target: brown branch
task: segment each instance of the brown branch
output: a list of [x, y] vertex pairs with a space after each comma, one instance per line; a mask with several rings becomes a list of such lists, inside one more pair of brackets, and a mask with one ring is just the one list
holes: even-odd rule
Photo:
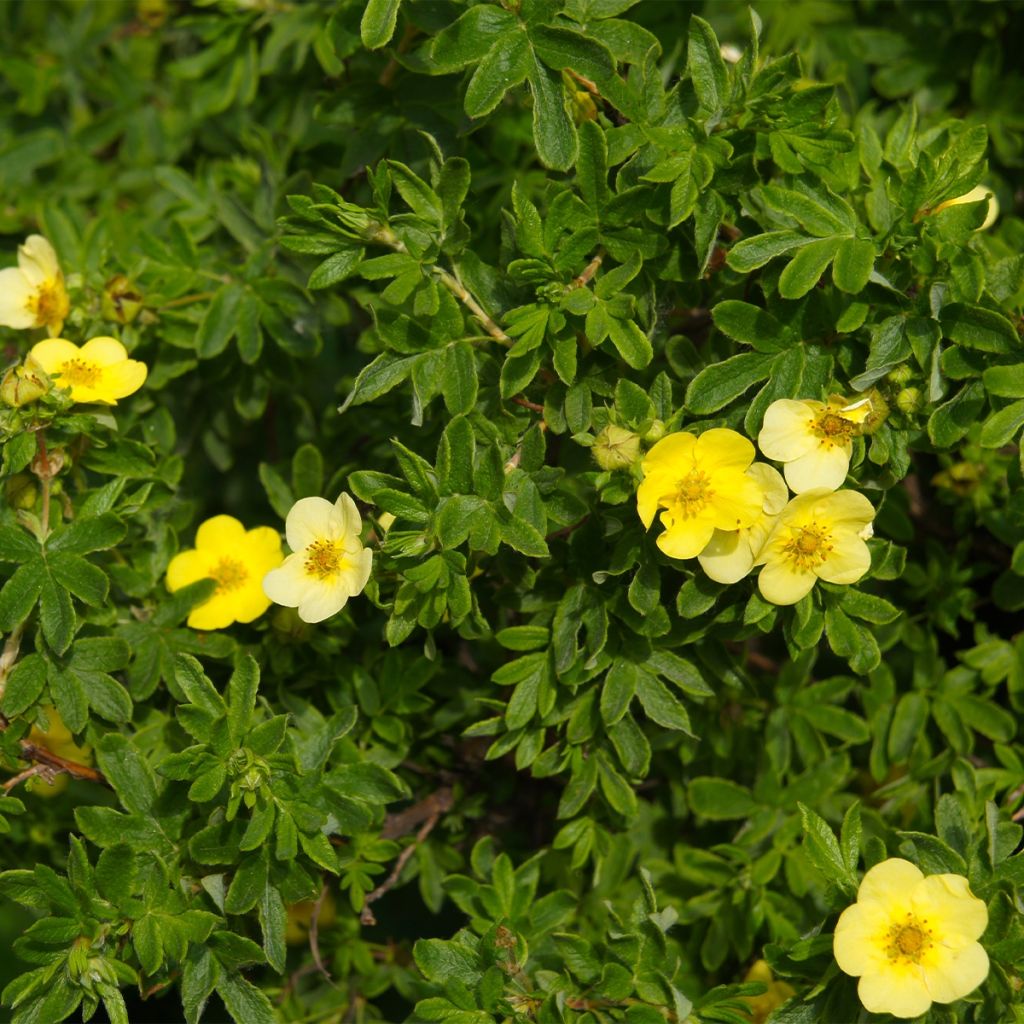
[[587, 522], [590, 518], [589, 513], [575, 523], [557, 530], [545, 536], [545, 540], [549, 541], [568, 536]]
[[328, 886], [324, 884], [311, 912], [309, 936], [309, 945], [316, 967], [329, 984], [333, 984], [332, 978], [321, 957], [318, 938], [319, 920], [325, 899], [328, 893]]
[[68, 760], [55, 754], [47, 748], [39, 746], [24, 738], [20, 744], [23, 757], [27, 760], [42, 764], [58, 773], [63, 772], [77, 779], [107, 784], [105, 776], [97, 769]]
[[39, 776], [43, 777], [45, 781], [52, 783], [59, 773], [54, 771], [47, 766], [42, 764], [34, 764], [4, 782], [2, 788], [5, 794], [9, 794], [18, 784], [31, 778]]
[[511, 399], [511, 402], [529, 410], [540, 413], [544, 413], [545, 410], [543, 405], [530, 401], [520, 396], [516, 396]]
[[396, 839], [413, 831], [423, 822], [435, 814], [446, 813], [453, 805], [453, 793], [450, 787], [441, 787], [417, 803], [402, 811], [390, 814], [386, 818], [381, 833], [381, 839]]
[[[396, 57], [393, 54], [378, 78], [378, 84], [384, 87], [390, 87], [399, 67]], [[396, 48], [396, 53], [402, 54], [408, 51], [412, 42], [420, 32], [415, 25], [407, 23], [403, 35]]]
[[594, 257], [580, 275], [579, 275], [566, 287], [566, 291], [569, 291], [584, 287], [590, 282], [602, 264], [605, 254], [603, 248]]

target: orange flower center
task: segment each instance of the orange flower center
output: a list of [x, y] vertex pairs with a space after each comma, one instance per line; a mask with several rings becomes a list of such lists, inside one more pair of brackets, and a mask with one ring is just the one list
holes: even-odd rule
[[65, 386], [69, 385], [74, 386], [95, 387], [102, 377], [102, 371], [101, 367], [78, 358], [66, 361], [60, 368], [60, 385]]
[[671, 498], [671, 503], [676, 505], [678, 513], [684, 519], [693, 518], [703, 510], [715, 493], [709, 486], [709, 480], [706, 474], [695, 468], [688, 475], [677, 482], [677, 490]]
[[35, 294], [29, 302], [29, 309], [35, 315], [37, 327], [62, 322], [69, 312], [69, 300], [61, 282], [45, 282], [38, 287]]
[[249, 572], [241, 561], [227, 557], [222, 557], [209, 575], [217, 581], [216, 593], [221, 594], [236, 590], [244, 584], [249, 576]]
[[332, 541], [323, 539], [315, 541], [306, 548], [304, 568], [307, 574], [322, 581], [327, 579], [336, 573], [340, 566], [342, 558], [340, 548]]
[[816, 523], [811, 523], [805, 526], [792, 529], [790, 538], [783, 549], [798, 572], [812, 571], [824, 562], [832, 550], [831, 535], [827, 530]]
[[857, 424], [836, 413], [826, 412], [813, 423], [812, 428], [815, 434], [821, 441], [821, 445], [828, 449], [849, 444], [851, 438], [858, 430]]
[[890, 960], [895, 962], [902, 961], [917, 964], [933, 943], [932, 930], [927, 927], [927, 918], [918, 920], [909, 911], [904, 922], [893, 924], [886, 934], [887, 941], [886, 952]]

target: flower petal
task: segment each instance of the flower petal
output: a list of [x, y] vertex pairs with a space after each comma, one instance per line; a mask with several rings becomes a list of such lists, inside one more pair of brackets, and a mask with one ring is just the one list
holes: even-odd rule
[[955, 934], [973, 941], [981, 937], [988, 925], [988, 915], [986, 903], [972, 895], [967, 878], [956, 874], [936, 874], [925, 877], [915, 888], [912, 895], [913, 909], [918, 916], [928, 919], [938, 934], [946, 935]]
[[280, 566], [267, 572], [262, 579], [262, 588], [265, 595], [274, 603], [287, 607], [297, 607], [311, 596], [319, 582], [304, 572], [304, 559], [301, 553], [289, 555]]
[[338, 534], [339, 515], [334, 505], [322, 497], [307, 497], [299, 500], [293, 505], [287, 516], [286, 523], [286, 536], [289, 547], [295, 552], [302, 551], [316, 540], [327, 538], [333, 539]]
[[733, 430], [725, 428], [713, 428], [702, 433], [697, 439], [695, 459], [700, 469], [709, 473], [722, 469], [745, 470], [751, 465], [756, 454], [753, 444], [745, 437]]
[[800, 457], [812, 449], [818, 440], [813, 433], [812, 425], [818, 413], [824, 407], [822, 403], [809, 400], [780, 399], [772, 403], [766, 411], [761, 430], [758, 436], [758, 446], [765, 457], [778, 461], [787, 462]]
[[750, 526], [763, 515], [763, 491], [755, 479], [734, 468], [713, 470], [709, 484], [713, 492], [708, 511], [713, 518], [716, 528], [729, 531]]
[[907, 860], [900, 858], [890, 858], [867, 870], [858, 890], [858, 902], [880, 901], [888, 905], [895, 905], [897, 911], [908, 906], [911, 894], [924, 877], [919, 868]]
[[643, 473], [647, 475], [661, 468], [683, 476], [692, 466], [697, 443], [696, 435], [686, 432], [676, 432], [666, 436], [657, 442], [645, 455], [642, 462]]
[[878, 903], [855, 903], [843, 911], [836, 925], [833, 942], [833, 950], [836, 961], [842, 972], [852, 976], [860, 976], [878, 969], [886, 963], [887, 957], [882, 943], [890, 921], [889, 916]]
[[794, 493], [799, 494], [817, 488], [836, 490], [845, 482], [848, 473], [852, 446], [848, 444], [837, 444], [832, 441], [816, 441], [815, 446], [800, 456], [784, 464], [785, 480]]
[[112, 404], [117, 400], [128, 396], [139, 390], [147, 379], [148, 369], [144, 363], [133, 360], [125, 360], [117, 364], [103, 368], [101, 380], [97, 390], [101, 391]]
[[197, 550], [187, 550], [178, 554], [171, 559], [166, 572], [166, 581], [168, 589], [173, 592], [199, 580], [209, 577], [214, 563], [214, 556], [209, 552], [201, 552]]
[[103, 368], [111, 366], [126, 361], [128, 357], [127, 351], [121, 342], [111, 337], [101, 336], [87, 341], [81, 349], [80, 358], [88, 362]]
[[[792, 568], [788, 560], [778, 559], [773, 560], [770, 555], [758, 577], [758, 586], [761, 594], [767, 601], [779, 605], [791, 605], [796, 603], [809, 593], [817, 579], [814, 573], [809, 571], [798, 571]], [[764, 557], [763, 552], [758, 561]]]
[[202, 523], [196, 533], [196, 549], [209, 551], [219, 556], [231, 552], [244, 543], [246, 531], [240, 521], [230, 515], [216, 515]]
[[37, 343], [31, 350], [30, 354], [42, 367], [47, 374], [53, 375], [59, 373], [65, 363], [81, 357], [81, 350], [68, 340], [60, 338], [51, 338]]
[[912, 970], [887, 969], [863, 975], [858, 984], [858, 995], [863, 1006], [871, 1013], [888, 1013], [901, 1018], [913, 1018], [924, 1014], [931, 1007], [932, 999], [924, 979], [922, 970]]
[[837, 531], [833, 536], [833, 547], [823, 563], [815, 570], [819, 578], [831, 583], [848, 585], [856, 582], [862, 578], [870, 568], [871, 558], [869, 550], [865, 542], [854, 534], [844, 531]]
[[49, 241], [42, 235], [34, 234], [28, 236], [18, 250], [18, 259], [19, 269], [29, 283], [35, 286], [54, 279], [60, 276], [60, 269], [55, 250]]
[[362, 520], [355, 502], [349, 494], [342, 492], [335, 503], [335, 508], [341, 514], [343, 535], [347, 537], [358, 537], [362, 529]]
[[646, 529], [650, 528], [659, 506], [659, 499], [672, 489], [672, 480], [667, 472], [660, 470], [646, 476], [639, 486], [637, 492], [637, 511]]
[[200, 630], [209, 631], [226, 628], [236, 621], [234, 613], [234, 607], [229, 594], [215, 596], [192, 610], [187, 621], [188, 625], [192, 628]]
[[662, 514], [662, 522], [666, 528], [657, 538], [657, 545], [669, 558], [686, 559], [696, 557], [707, 545], [713, 536], [715, 528], [713, 518], [706, 513], [690, 519], [674, 518], [669, 511]]
[[280, 535], [277, 530], [267, 527], [257, 527], [247, 531], [245, 543], [250, 558], [256, 561], [269, 561], [274, 566], [279, 565], [283, 559]]
[[870, 500], [860, 492], [844, 489], [825, 496], [822, 506], [826, 511], [822, 514], [826, 515], [835, 523], [855, 527], [859, 532], [864, 527], [870, 525], [875, 516], [875, 509]]
[[316, 623], [322, 621], [338, 613], [346, 605], [349, 595], [343, 585], [333, 584], [319, 584], [298, 606], [298, 615], [305, 623]]
[[234, 620], [243, 623], [248, 623], [253, 621], [264, 613], [269, 607], [271, 602], [262, 589], [260, 576], [251, 576], [244, 586], [228, 595], [231, 600]]
[[373, 553], [371, 549], [364, 547], [350, 569], [343, 576], [344, 580], [350, 596], [356, 596], [364, 590], [369, 578], [372, 569]]
[[935, 955], [928, 958], [929, 962], [922, 965], [924, 972], [924, 980], [932, 1000], [941, 1003], [951, 1003], [966, 996], [981, 984], [988, 975], [990, 965], [988, 955], [979, 942], [971, 941], [955, 948], [942, 947], [934, 951]]
[[746, 474], [755, 480], [761, 488], [763, 497], [762, 502], [763, 513], [772, 516], [778, 515], [785, 507], [789, 499], [789, 491], [783, 477], [774, 467], [762, 462], [755, 462], [746, 470]]
[[753, 565], [753, 555], [746, 530], [727, 531], [716, 529], [710, 541], [698, 556], [698, 560], [708, 577], [719, 583], [730, 584], [737, 582], [749, 573]]
[[11, 267], [0, 270], [0, 325], [20, 330], [37, 326], [36, 316], [31, 304], [37, 291], [18, 268]]

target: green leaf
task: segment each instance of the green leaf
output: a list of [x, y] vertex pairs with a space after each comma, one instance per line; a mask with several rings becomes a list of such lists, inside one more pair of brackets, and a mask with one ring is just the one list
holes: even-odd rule
[[223, 1001], [235, 1024], [276, 1024], [278, 1019], [268, 998], [263, 992], [238, 974], [223, 972], [215, 983], [215, 988]]
[[97, 608], [105, 602], [109, 588], [109, 582], [105, 573], [80, 556], [61, 552], [52, 556], [49, 560], [49, 568], [53, 577], [59, 585], [87, 604]]
[[249, 655], [245, 655], [238, 660], [229, 682], [227, 699], [228, 711], [227, 717], [230, 741], [234, 747], [239, 747], [249, 730], [259, 684], [260, 674], [258, 666], [254, 658]]
[[350, 277], [358, 268], [363, 259], [365, 250], [361, 248], [351, 248], [333, 254], [320, 263], [313, 271], [308, 279], [307, 286], [310, 290], [316, 290], [328, 288]]
[[711, 123], [717, 123], [728, 101], [729, 95], [728, 71], [721, 54], [721, 47], [712, 27], [700, 17], [692, 15], [690, 21], [687, 49], [688, 55], [687, 66], [700, 106], [700, 111]]
[[837, 252], [842, 240], [836, 237], [815, 240], [802, 247], [783, 271], [779, 279], [779, 293], [783, 298], [794, 299], [803, 297], [817, 284]]
[[979, 442], [983, 448], [999, 448], [1011, 442], [1016, 436], [1024, 423], [1024, 400], [1020, 400], [990, 415], [982, 425]]
[[492, 112], [508, 90], [522, 83], [530, 72], [534, 60], [527, 33], [520, 28], [514, 28], [497, 39], [478, 65], [465, 92], [464, 106], [467, 116], [474, 118], [482, 117]]
[[624, 361], [633, 369], [642, 369], [650, 363], [653, 357], [653, 348], [647, 336], [632, 319], [624, 320], [609, 316], [608, 323], [609, 335], [613, 344]]
[[874, 266], [875, 252], [873, 244], [869, 241], [848, 237], [840, 242], [833, 266], [833, 280], [837, 288], [847, 293], [856, 294], [860, 292], [866, 287]]
[[711, 777], [698, 777], [691, 780], [687, 788], [687, 795], [690, 806], [695, 813], [710, 820], [729, 820], [748, 817], [759, 808], [749, 790], [745, 787], [726, 779]]
[[97, 760], [104, 775], [115, 791], [123, 807], [131, 813], [145, 815], [151, 812], [157, 796], [156, 780], [148, 761], [144, 759], [129, 739], [117, 733], [106, 733], [97, 750]]
[[40, 626], [47, 643], [58, 654], [63, 654], [71, 644], [77, 625], [72, 602], [67, 590], [54, 579], [52, 574], [48, 573], [42, 579], [40, 593]]
[[982, 373], [982, 380], [986, 389], [990, 395], [1011, 398], [1024, 398], [1024, 362], [1015, 365], [989, 367]]
[[222, 353], [236, 330], [238, 309], [243, 293], [243, 286], [233, 283], [222, 286], [214, 295], [199, 325], [195, 339], [195, 348], [200, 359], [210, 359]]
[[80, 518], [67, 525], [54, 531], [47, 540], [46, 549], [49, 554], [57, 552], [82, 555], [114, 547], [124, 539], [126, 528], [123, 522], [115, 515], [108, 512], [89, 518]]
[[33, 653], [20, 658], [8, 676], [0, 704], [0, 711], [9, 718], [18, 716], [36, 703], [46, 683], [47, 672], [45, 660], [39, 654]]
[[575, 127], [566, 109], [561, 73], [541, 64], [535, 55], [531, 54], [532, 62], [528, 75], [534, 102], [533, 111], [533, 131], [535, 147], [542, 164], [553, 170], [567, 171], [575, 162], [578, 150], [578, 141]]
[[686, 394], [686, 406], [695, 415], [706, 415], [717, 411], [743, 394], [756, 383], [770, 377], [776, 356], [750, 352], [738, 354], [723, 361], [709, 364], [690, 382]]
[[225, 908], [228, 913], [237, 914], [245, 913], [253, 909], [264, 894], [267, 885], [268, 865], [265, 847], [263, 853], [253, 853], [243, 859], [234, 874], [225, 899]]
[[658, 678], [641, 669], [637, 677], [636, 695], [648, 718], [666, 728], [681, 731], [688, 735], [693, 735], [688, 714], [680, 702]]
[[32, 610], [41, 591], [44, 577], [48, 578], [41, 559], [20, 566], [0, 590], [0, 631], [9, 632], [26, 618]]
[[381, 48], [389, 42], [394, 33], [401, 0], [367, 0], [360, 24], [360, 34], [363, 45], [372, 50]]
[[965, 385], [951, 398], [934, 410], [929, 418], [927, 428], [929, 437], [934, 445], [939, 448], [948, 448], [958, 442], [977, 421], [978, 416], [985, 404], [985, 392], [981, 381], [970, 381]]
[[267, 885], [259, 901], [258, 912], [263, 935], [263, 948], [269, 964], [280, 974], [284, 974], [286, 957], [285, 933], [287, 921], [287, 913], [279, 890], [271, 885]]
[[374, 400], [391, 390], [409, 377], [420, 356], [397, 357], [385, 351], [379, 355], [359, 373], [348, 396], [338, 410], [343, 413], [351, 406], [364, 404]]
[[857, 878], [848, 866], [834, 832], [822, 818], [800, 802], [799, 806], [804, 834], [804, 848], [811, 860], [829, 882], [834, 882], [846, 894], [852, 896], [856, 894], [858, 886]]
[[577, 184], [585, 203], [599, 216], [610, 195], [607, 181], [608, 169], [607, 145], [604, 132], [594, 121], [585, 121], [579, 128], [579, 153], [576, 166]]
[[727, 266], [740, 273], [748, 273], [763, 266], [776, 257], [792, 250], [808, 244], [813, 240], [805, 235], [791, 230], [781, 230], [761, 234], [737, 242], [731, 249], [727, 258]]
[[1013, 325], [1003, 316], [985, 308], [957, 303], [952, 303], [943, 307], [940, 314], [940, 321], [944, 335], [962, 346], [979, 351], [1003, 355], [1018, 353], [1021, 348], [1021, 340]]
[[447, 348], [442, 392], [446, 408], [452, 416], [467, 414], [472, 411], [476, 404], [478, 389], [478, 374], [473, 347], [467, 343], [456, 343]]
[[738, 300], [727, 300], [717, 304], [712, 310], [712, 317], [716, 327], [732, 339], [750, 345], [760, 352], [780, 352], [790, 347], [795, 340], [791, 330], [762, 308]]

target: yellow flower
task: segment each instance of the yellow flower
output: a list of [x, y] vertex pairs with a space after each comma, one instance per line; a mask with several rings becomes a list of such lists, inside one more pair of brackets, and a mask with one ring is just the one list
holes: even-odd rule
[[788, 503], [789, 492], [782, 477], [776, 470], [764, 463], [753, 463], [745, 473], [755, 480], [762, 490], [761, 512], [749, 527], [728, 531], [716, 529], [710, 541], [698, 556], [698, 560], [707, 575], [714, 581], [725, 584], [735, 583], [749, 573], [777, 517]]
[[183, 551], [172, 559], [167, 570], [168, 589], [174, 591], [202, 579], [211, 578], [217, 581], [217, 587], [210, 599], [192, 609], [187, 624], [195, 629], [212, 630], [224, 628], [235, 622], [249, 623], [265, 612], [270, 604], [261, 586], [264, 574], [281, 564], [283, 556], [279, 534], [268, 526], [247, 530], [236, 518], [219, 514], [202, 523], [196, 533], [195, 549]]
[[46, 327], [51, 336], [58, 336], [69, 311], [69, 301], [60, 267], [53, 246], [42, 235], [30, 235], [18, 250], [18, 266], [0, 270], [0, 325], [18, 329]]
[[753, 1024], [763, 1024], [774, 1010], [796, 994], [792, 986], [785, 982], [774, 979], [770, 966], [765, 960], [758, 960], [751, 967], [744, 978], [746, 982], [763, 982], [767, 987], [767, 991], [757, 996], [745, 996], [740, 998], [749, 1006]]
[[[54, 707], [45, 704], [43, 708], [50, 726], [45, 731], [34, 725], [27, 736], [28, 741], [46, 749], [65, 760], [84, 765], [91, 765], [93, 761], [91, 746], [80, 747], [75, 742], [73, 736]], [[62, 773], [49, 782], [37, 776], [27, 781], [26, 787], [37, 795], [48, 798], [57, 795], [65, 790], [69, 782], [69, 775]]]
[[767, 409], [757, 443], [765, 457], [784, 463], [785, 480], [795, 494], [817, 488], [836, 489], [845, 481], [852, 452], [852, 437], [860, 432], [860, 427], [871, 414], [871, 403], [867, 399], [852, 403], [833, 395], [827, 404], [814, 400], [776, 400]]
[[343, 492], [334, 505], [320, 497], [307, 497], [296, 502], [286, 518], [286, 538], [292, 552], [280, 567], [266, 574], [262, 584], [266, 596], [277, 604], [297, 608], [299, 617], [306, 623], [320, 622], [341, 610], [349, 598], [360, 593], [366, 585], [371, 570], [372, 554], [360, 541], [361, 519], [353, 499]]
[[[316, 907], [316, 900], [308, 900], [290, 905], [287, 908], [286, 932], [285, 936], [287, 945], [299, 945], [308, 942], [313, 913]], [[329, 889], [322, 898], [318, 920], [318, 932], [330, 926], [337, 920], [336, 904], [332, 893]]]
[[856, 903], [842, 912], [834, 936], [834, 954], [841, 971], [860, 978], [857, 995], [870, 1013], [888, 1013], [901, 1018], [914, 1018], [927, 1012], [933, 1002], [947, 1004], [964, 997], [984, 981], [989, 971], [989, 958], [978, 940], [987, 927], [988, 915], [985, 903], [971, 894], [967, 879], [957, 874], [938, 874], [925, 877], [917, 867], [901, 858], [891, 858], [868, 870], [860, 886]]
[[980, 231], [985, 230], [994, 224], [999, 215], [1000, 209], [998, 201], [992, 189], [980, 184], [964, 195], [942, 202], [932, 210], [933, 214], [954, 206], [988, 200], [987, 213], [983, 222], [976, 230]]
[[696, 557], [704, 550], [716, 530], [733, 531], [751, 526], [763, 513], [763, 494], [758, 482], [746, 473], [754, 458], [754, 449], [749, 440], [729, 429], [713, 428], [698, 436], [685, 432], [672, 433], [655, 444], [642, 461], [644, 479], [637, 491], [638, 513], [645, 526], [649, 528], [658, 510], [664, 530], [657, 538], [658, 547], [671, 557], [682, 559]]
[[831, 491], [821, 488], [796, 496], [781, 512], [754, 564], [764, 564], [758, 580], [760, 592], [766, 600], [779, 605], [795, 604], [809, 592], [818, 578], [837, 584], [851, 584], [860, 579], [870, 567], [870, 554], [865, 541], [871, 534], [875, 510], [865, 495], [849, 490]]
[[139, 390], [147, 377], [147, 367], [141, 362], [130, 359], [124, 346], [112, 337], [98, 337], [90, 340], [81, 348], [69, 341], [59, 338], [47, 339], [35, 345], [30, 354], [55, 381], [58, 388], [70, 387], [72, 400], [76, 402], [116, 404], [118, 400]]

